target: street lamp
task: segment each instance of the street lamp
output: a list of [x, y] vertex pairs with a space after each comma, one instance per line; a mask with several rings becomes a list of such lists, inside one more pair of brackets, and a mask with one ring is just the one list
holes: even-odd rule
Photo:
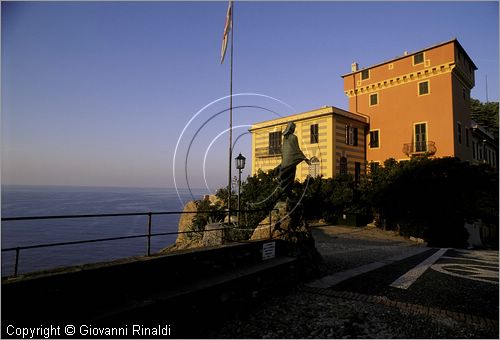
[[239, 172], [238, 185], [238, 213], [237, 217], [238, 223], [238, 227], [240, 224], [240, 196], [241, 182], [241, 178], [242, 168], [243, 170], [245, 166], [245, 162], [246, 158], [239, 153], [239, 155], [235, 158], [236, 162], [236, 168], [237, 168]]

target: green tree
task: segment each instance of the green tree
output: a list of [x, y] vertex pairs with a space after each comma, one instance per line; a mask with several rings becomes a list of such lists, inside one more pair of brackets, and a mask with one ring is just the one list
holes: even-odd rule
[[277, 178], [270, 172], [264, 172], [260, 169], [256, 174], [247, 177], [246, 181], [242, 182], [241, 187], [241, 210], [250, 212], [243, 213], [242, 218], [242, 223], [246, 223], [248, 227], [254, 228], [266, 217], [268, 213], [274, 206], [279, 194], [279, 183]]
[[355, 181], [353, 175], [344, 175], [333, 178], [325, 179], [321, 177], [310, 178], [308, 182], [301, 183], [305, 192], [302, 201], [307, 219], [323, 219], [329, 222], [337, 223], [340, 216], [344, 214], [354, 214], [371, 220], [371, 210], [366, 201], [363, 193], [364, 187], [359, 183]]
[[202, 238], [205, 227], [208, 223], [223, 221], [225, 216], [225, 208], [218, 203], [211, 205], [210, 201], [205, 199], [196, 201], [197, 205], [197, 212], [194, 217], [191, 225], [188, 231], [193, 231], [186, 236], [190, 239], [198, 239]]
[[471, 98], [471, 118], [479, 124], [485, 128], [494, 135], [497, 140], [499, 136], [499, 102], [488, 102], [484, 103], [476, 99]]
[[[302, 183], [295, 181], [293, 190], [294, 200], [303, 204], [306, 219], [323, 219], [335, 223], [342, 214], [354, 214], [365, 217], [371, 221], [374, 215], [380, 226], [390, 229], [399, 229], [401, 235], [422, 237], [431, 245], [440, 246], [461, 247], [465, 246], [468, 235], [464, 227], [464, 221], [472, 222], [479, 219], [498, 228], [499, 184], [498, 172], [486, 165], [472, 165], [455, 158], [440, 158], [432, 159], [423, 157], [399, 162], [393, 159], [386, 160], [383, 165], [369, 164], [370, 171], [357, 182], [351, 175], [325, 179], [321, 177], [310, 178]], [[242, 223], [246, 223], [246, 228], [254, 228], [264, 219], [280, 197], [278, 178], [272, 174], [260, 171], [256, 174], [248, 177], [242, 185], [242, 210], [261, 210], [244, 216]], [[228, 195], [223, 188], [218, 194], [223, 197]]]
[[370, 176], [371, 180], [368, 187], [369, 202], [385, 221], [388, 227], [398, 227], [403, 235], [423, 237], [432, 245], [442, 246], [461, 247], [465, 246], [468, 235], [463, 227], [464, 221], [480, 219], [484, 221], [498, 225], [498, 176], [490, 169], [484, 166], [476, 166], [459, 160], [455, 158], [439, 158], [437, 159], [415, 159], [401, 163], [388, 162], [389, 167], [376, 169]]
[[309, 178], [308, 182], [302, 183], [302, 190], [305, 191], [301, 203], [303, 204], [306, 217], [311, 220], [316, 220], [323, 219], [330, 222], [335, 221], [335, 213], [333, 205], [330, 198], [333, 194], [334, 188], [334, 183], [332, 179], [325, 179], [321, 177], [316, 177], [314, 178]]

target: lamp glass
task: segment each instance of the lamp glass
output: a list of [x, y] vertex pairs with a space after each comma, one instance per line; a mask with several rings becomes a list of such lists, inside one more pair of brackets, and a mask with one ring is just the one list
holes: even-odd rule
[[240, 170], [243, 169], [244, 169], [245, 165], [246, 158], [245, 157], [241, 155], [241, 153], [235, 158], [236, 162], [236, 168]]

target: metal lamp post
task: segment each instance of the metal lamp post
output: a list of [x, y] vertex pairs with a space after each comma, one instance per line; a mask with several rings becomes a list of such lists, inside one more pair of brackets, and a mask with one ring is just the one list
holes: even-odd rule
[[238, 216], [237, 214], [238, 227], [240, 224], [240, 199], [241, 179], [241, 175], [243, 168], [244, 170], [246, 158], [239, 153], [239, 155], [235, 158], [236, 162], [236, 168], [237, 168], [239, 172], [238, 183]]

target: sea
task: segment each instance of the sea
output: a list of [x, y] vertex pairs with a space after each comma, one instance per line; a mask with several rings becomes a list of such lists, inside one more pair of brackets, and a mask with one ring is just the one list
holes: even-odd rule
[[[32, 186], [1, 185], [1, 218], [18, 217], [76, 215], [141, 213], [156, 212], [182, 212], [185, 202], [195, 199], [200, 199], [207, 193], [205, 189], [141, 188], [51, 186]], [[1, 273], [2, 277], [14, 274], [16, 251], [4, 251], [4, 249], [27, 246], [147, 234], [148, 229], [148, 216], [131, 216], [6, 221], [1, 222]], [[140, 238], [55, 246], [20, 250], [18, 260], [18, 274], [61, 267], [114, 260], [127, 257], [147, 254], [147, 237]], [[152, 215], [152, 233], [177, 232], [180, 214]], [[174, 243], [177, 235], [152, 236], [151, 245], [152, 254]]]

